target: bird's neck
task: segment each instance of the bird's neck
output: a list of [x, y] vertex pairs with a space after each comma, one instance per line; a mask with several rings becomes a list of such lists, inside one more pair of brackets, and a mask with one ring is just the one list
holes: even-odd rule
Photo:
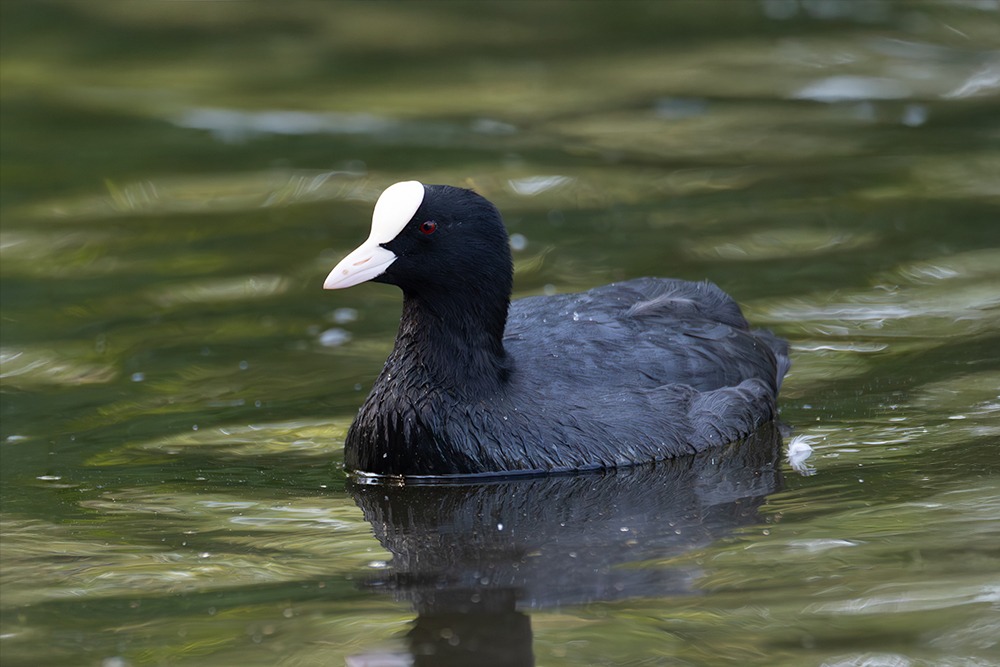
[[434, 388], [471, 399], [490, 395], [500, 390], [508, 378], [509, 360], [502, 344], [510, 297], [505, 295], [471, 294], [463, 297], [464, 291], [456, 290], [449, 293], [436, 293], [430, 296], [405, 293], [400, 325], [389, 365], [395, 366], [395, 372], [423, 376]]

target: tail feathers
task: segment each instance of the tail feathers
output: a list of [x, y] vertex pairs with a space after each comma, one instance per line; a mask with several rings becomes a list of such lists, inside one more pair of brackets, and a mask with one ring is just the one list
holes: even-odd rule
[[770, 331], [765, 329], [757, 329], [752, 332], [754, 336], [768, 347], [774, 356], [777, 363], [776, 385], [775, 390], [780, 389], [784, 377], [790, 368], [791, 362], [789, 355], [789, 347], [788, 342], [778, 337]]
[[690, 442], [697, 451], [735, 441], [749, 435], [762, 424], [774, 418], [775, 402], [771, 389], [760, 379], [749, 379], [734, 387], [729, 387], [698, 394], [692, 402], [687, 416], [694, 427]]

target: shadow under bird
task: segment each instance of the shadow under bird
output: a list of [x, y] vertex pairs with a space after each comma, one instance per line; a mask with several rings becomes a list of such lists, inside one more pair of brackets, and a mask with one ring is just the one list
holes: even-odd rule
[[[695, 554], [740, 528], [760, 523], [766, 498], [783, 487], [780, 460], [782, 442], [778, 427], [766, 424], [743, 440], [681, 459], [579, 474], [480, 478], [435, 478], [432, 483], [378, 484], [348, 482], [347, 487], [391, 561], [363, 579], [362, 587], [411, 603], [417, 615], [408, 636], [410, 658], [398, 662], [416, 667], [486, 666], [522, 667], [535, 664], [530, 612], [638, 598], [661, 601], [699, 593], [704, 573]], [[662, 608], [668, 622], [670, 603]]]
[[513, 266], [508, 237], [499, 212], [489, 201], [469, 189], [407, 181], [387, 187], [375, 205], [370, 236], [334, 268], [324, 282], [325, 289], [346, 288], [369, 280], [398, 286], [403, 291], [403, 308], [395, 345], [345, 439], [345, 467], [360, 474], [416, 476], [537, 473], [618, 467], [688, 455], [743, 438], [775, 417], [776, 396], [789, 363], [786, 343], [765, 330], [751, 330], [736, 303], [713, 283], [642, 277], [578, 293], [511, 300]]

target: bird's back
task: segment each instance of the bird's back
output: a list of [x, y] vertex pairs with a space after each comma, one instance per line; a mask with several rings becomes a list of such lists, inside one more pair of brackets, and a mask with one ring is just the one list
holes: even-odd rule
[[736, 303], [712, 283], [652, 278], [642, 278], [601, 287], [582, 293], [520, 299], [511, 304], [504, 342], [516, 371], [526, 383], [583, 388], [589, 392], [613, 393], [620, 390], [660, 387], [669, 384], [686, 385], [700, 392], [735, 386], [748, 379], [760, 379], [776, 393], [788, 365], [787, 344], [766, 331], [752, 331]]

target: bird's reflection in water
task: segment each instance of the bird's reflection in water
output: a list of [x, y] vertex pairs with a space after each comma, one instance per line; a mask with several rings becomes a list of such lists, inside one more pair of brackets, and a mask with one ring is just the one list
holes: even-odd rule
[[[780, 461], [781, 437], [777, 427], [770, 424], [745, 440], [692, 457], [654, 464], [594, 473], [488, 481], [396, 485], [355, 483], [350, 489], [379, 541], [393, 556], [390, 566], [366, 583], [412, 603], [418, 616], [408, 637], [411, 654], [395, 664], [434, 665], [521, 666], [534, 664], [529, 610], [635, 597], [663, 597], [693, 592], [698, 568], [669, 565], [671, 558], [712, 543], [740, 526], [759, 522], [758, 509], [767, 495], [781, 488]], [[368, 665], [364, 656], [353, 656], [351, 664]]]

